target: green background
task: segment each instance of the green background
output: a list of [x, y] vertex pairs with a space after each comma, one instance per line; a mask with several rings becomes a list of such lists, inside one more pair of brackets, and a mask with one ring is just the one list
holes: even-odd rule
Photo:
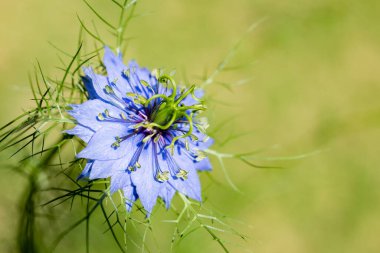
[[[214, 207], [233, 219], [234, 228], [248, 235], [249, 241], [233, 248], [231, 252], [332, 252], [380, 252], [378, 237], [380, 233], [380, 166], [379, 150], [380, 130], [380, 2], [375, 0], [358, 1], [320, 0], [286, 0], [282, 1], [266, 0], [159, 0], [139, 1], [137, 12], [145, 15], [133, 20], [127, 34], [132, 37], [125, 60], [137, 59], [140, 64], [150, 68], [157, 67], [176, 68], [179, 76], [184, 72], [190, 81], [195, 82], [206, 73], [210, 73], [252, 23], [265, 18], [258, 28], [246, 38], [231, 66], [242, 64], [246, 67], [219, 75], [218, 81], [226, 82], [251, 79], [246, 85], [235, 87], [232, 92], [216, 84], [207, 91], [212, 98], [209, 115], [212, 127], [227, 122], [217, 136], [222, 141], [229, 136], [248, 133], [218, 149], [227, 152], [246, 152], [263, 148], [268, 150], [255, 158], [257, 164], [281, 166], [286, 169], [255, 169], [233, 160], [227, 163], [231, 178], [244, 194], [237, 193], [229, 187], [219, 167], [215, 166], [214, 176], [222, 185], [212, 184], [203, 176], [205, 191]], [[36, 0], [0, 1], [0, 123], [4, 124], [32, 105], [27, 76], [38, 58], [46, 73], [55, 73], [54, 67], [59, 63], [55, 49], [49, 46], [48, 40], [72, 53], [75, 49], [79, 27], [76, 12], [87, 22], [95, 18], [81, 1]], [[15, 244], [14, 236], [17, 224], [18, 200], [26, 181], [15, 173], [4, 168], [0, 173], [1, 200], [0, 205], [0, 252], [13, 252]], [[176, 252], [217, 252], [222, 251], [208, 235], [194, 235], [183, 240]], [[113, 252], [117, 250], [109, 236], [102, 236], [103, 226], [93, 228], [92, 252]], [[83, 252], [83, 234], [79, 228], [75, 234], [61, 244], [57, 252]], [[269, 161], [269, 157], [283, 157], [315, 152], [313, 155], [297, 160]], [[93, 0], [94, 5], [111, 18], [114, 12], [105, 1]], [[171, 232], [158, 226], [159, 241], [170, 241]]]

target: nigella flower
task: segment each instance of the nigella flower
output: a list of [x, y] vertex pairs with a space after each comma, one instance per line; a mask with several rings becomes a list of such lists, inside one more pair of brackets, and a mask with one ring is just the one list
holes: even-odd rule
[[204, 133], [208, 123], [197, 115], [206, 108], [201, 98], [202, 92], [194, 87], [179, 89], [171, 76], [165, 75], [160, 76], [157, 71], [152, 73], [144, 68], [140, 68], [133, 60], [125, 67], [120, 56], [115, 56], [109, 48], [105, 48], [104, 62], [107, 72], [107, 76], [95, 74], [91, 68], [84, 68], [85, 75], [83, 79], [90, 99], [82, 104], [76, 105], [71, 105], [72, 109], [69, 114], [75, 118], [77, 125], [66, 133], [78, 136], [88, 144], [76, 157], [87, 159], [87, 163], [80, 177], [86, 177], [90, 179], [111, 178], [110, 189], [111, 193], [121, 189], [124, 193], [128, 212], [131, 208], [133, 203], [139, 198], [149, 215], [156, 202], [158, 197], [162, 198], [168, 209], [173, 196], [177, 191], [197, 201], [201, 201], [201, 189], [197, 171], [210, 170], [211, 164], [203, 151], [211, 145], [213, 141]]

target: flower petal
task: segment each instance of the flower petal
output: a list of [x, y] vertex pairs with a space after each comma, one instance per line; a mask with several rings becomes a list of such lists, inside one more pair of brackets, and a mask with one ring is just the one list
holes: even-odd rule
[[163, 184], [155, 180], [154, 175], [154, 156], [152, 146], [149, 142], [144, 149], [141, 154], [139, 162], [141, 164], [141, 168], [131, 173], [131, 178], [133, 183], [136, 187], [137, 193], [140, 199], [142, 204], [149, 215], [151, 212], [155, 204], [161, 188]]
[[[142, 136], [131, 133], [131, 130], [127, 124], [115, 123], [108, 123], [98, 130], [91, 139], [86, 148], [81, 151], [77, 156], [79, 158], [83, 158], [97, 160], [114, 160], [122, 158], [126, 154], [135, 150], [142, 139]], [[113, 147], [113, 144], [116, 142], [117, 138], [123, 138], [129, 135], [133, 135], [119, 143], [119, 147]]]
[[175, 189], [189, 197], [201, 202], [201, 189], [199, 180], [195, 166], [192, 160], [185, 154], [185, 150], [179, 146], [174, 149], [174, 153], [173, 157], [179, 168], [188, 171], [187, 179], [174, 179], [169, 181]]
[[86, 165], [85, 166], [85, 167], [81, 173], [78, 177], [77, 180], [83, 179], [84, 178], [88, 178], [92, 168], [93, 162], [92, 160], [88, 160]]
[[131, 85], [126, 78], [125, 74], [123, 73], [127, 68], [122, 61], [121, 55], [117, 56], [107, 47], [105, 47], [105, 52], [103, 60], [105, 66], [106, 66], [108, 78], [109, 82], [115, 84], [114, 86], [119, 92], [121, 96], [125, 97], [125, 96], [127, 92], [131, 92], [133, 91], [131, 87]]
[[136, 187], [132, 185], [130, 185], [123, 188], [123, 190], [124, 196], [126, 200], [125, 201], [126, 207], [128, 212], [130, 212], [132, 208], [133, 204], [138, 198], [137, 192], [136, 191]]
[[197, 162], [194, 163], [195, 169], [199, 171], [210, 171], [212, 170], [212, 166], [209, 159], [207, 158], [202, 159], [201, 161]]
[[201, 194], [201, 188], [199, 178], [197, 173], [196, 170], [192, 169], [187, 169], [188, 175], [187, 174], [187, 179], [173, 179], [169, 180], [169, 182], [173, 187], [173, 188], [187, 196], [198, 201], [202, 201]]
[[108, 124], [108, 122], [102, 121], [98, 119], [98, 115], [108, 109], [109, 114], [114, 117], [121, 118], [122, 110], [110, 104], [98, 99], [96, 99], [87, 101], [82, 104], [78, 105], [70, 105], [73, 109], [67, 112], [78, 121], [77, 122], [82, 125], [95, 131], [99, 130], [104, 124]]
[[163, 200], [165, 203], [166, 208], [169, 209], [170, 207], [171, 201], [176, 191], [169, 183], [164, 183], [164, 185], [161, 189], [159, 193], [159, 195]]
[[95, 160], [93, 163], [93, 165], [91, 171], [89, 175], [89, 179], [93, 180], [94, 179], [107, 178], [111, 176], [113, 174], [112, 171], [113, 160], [105, 161]]
[[64, 131], [66, 133], [71, 135], [75, 135], [77, 136], [87, 143], [88, 143], [92, 136], [93, 136], [94, 133], [95, 132], [90, 129], [82, 125], [79, 124], [74, 127], [74, 128]]
[[[86, 87], [86, 88], [89, 92], [90, 97], [92, 97], [103, 100], [104, 101], [112, 104], [120, 108], [124, 108], [124, 106], [120, 101], [122, 97], [125, 97], [125, 94], [119, 93], [121, 92], [117, 89], [115, 84], [111, 82], [109, 82], [106, 76], [99, 75], [94, 72], [92, 68], [84, 68], [84, 72], [86, 76], [85, 79], [84, 83]], [[106, 90], [106, 86], [108, 86], [112, 88], [114, 93], [114, 95], [109, 94]]]
[[119, 172], [112, 175], [111, 180], [110, 192], [113, 193], [120, 189], [122, 189], [132, 184], [131, 181], [131, 176], [129, 172], [123, 171], [125, 172]]
[[[134, 91], [139, 94], [145, 97], [145, 98], [149, 98], [153, 94], [151, 87], [152, 88], [157, 86], [157, 80], [152, 76], [150, 71], [148, 69], [144, 68], [140, 68], [138, 64], [134, 61], [133, 60], [128, 63], [129, 73], [128, 80]], [[149, 88], [142, 84], [144, 83], [148, 84], [151, 88], [150, 88]]]

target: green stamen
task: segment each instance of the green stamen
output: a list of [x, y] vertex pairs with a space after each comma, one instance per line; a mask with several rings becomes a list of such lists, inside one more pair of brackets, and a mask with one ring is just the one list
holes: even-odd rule
[[188, 179], [188, 172], [186, 170], [180, 169], [178, 173], [177, 172], [176, 177], [181, 179], [184, 180]]
[[106, 85], [105, 88], [106, 93], [109, 94], [114, 94], [114, 92], [112, 88], [113, 87], [111, 87], [108, 85]]
[[104, 112], [104, 114], [107, 116], [105, 117], [110, 117], [110, 114], [108, 109], [107, 108]]
[[172, 141], [166, 148], [171, 150], [171, 153], [173, 156], [174, 152], [174, 145], [176, 141], [182, 138], [186, 138], [187, 137], [192, 136], [193, 127], [193, 123], [192, 118], [193, 113], [192, 112], [190, 116], [186, 114], [184, 115], [188, 121], [189, 125], [189, 129], [187, 133], [183, 135], [174, 137]]
[[177, 99], [175, 104], [176, 106], [191, 93], [193, 93], [193, 92], [195, 89], [195, 85], [192, 85], [186, 92], [182, 93], [182, 95]]
[[165, 171], [161, 173], [160, 171], [157, 175], [156, 178], [159, 182], [165, 182], [169, 180], [169, 172], [167, 171]]
[[98, 120], [103, 121], [104, 119], [103, 113], [99, 113], [97, 117]]
[[126, 70], [124, 70], [123, 73], [126, 77], [129, 77], [130, 75], [130, 70], [128, 69]]
[[112, 148], [116, 148], [115, 149], [120, 147], [120, 142], [121, 144], [122, 140], [120, 137], [116, 136], [115, 138], [116, 140], [111, 146]]
[[123, 113], [120, 114], [120, 115], [123, 120], [127, 120], [127, 118], [125, 114]]
[[149, 85], [149, 83], [148, 82], [144, 80], [140, 80], [140, 82], [143, 86], [148, 87]]

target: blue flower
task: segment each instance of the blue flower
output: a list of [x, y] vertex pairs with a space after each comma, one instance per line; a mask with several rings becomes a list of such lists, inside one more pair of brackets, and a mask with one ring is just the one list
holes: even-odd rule
[[211, 170], [211, 165], [204, 152], [213, 142], [205, 133], [208, 123], [197, 115], [206, 108], [201, 98], [202, 91], [193, 87], [179, 89], [171, 76], [158, 74], [139, 67], [136, 62], [132, 61], [127, 66], [123, 64], [121, 57], [113, 54], [110, 49], [106, 48], [103, 62], [108, 76], [98, 75], [90, 68], [84, 68], [85, 76], [83, 80], [89, 95], [89, 100], [79, 105], [71, 105], [72, 109], [68, 112], [76, 121], [76, 126], [66, 132], [82, 139], [87, 145], [76, 157], [87, 159], [87, 163], [80, 177], [86, 177], [91, 180], [111, 177], [110, 191], [123, 190], [128, 212], [138, 198], [150, 215], [158, 197], [162, 198], [168, 209], [173, 196], [177, 191], [197, 201], [201, 201], [201, 189], [197, 171]]

